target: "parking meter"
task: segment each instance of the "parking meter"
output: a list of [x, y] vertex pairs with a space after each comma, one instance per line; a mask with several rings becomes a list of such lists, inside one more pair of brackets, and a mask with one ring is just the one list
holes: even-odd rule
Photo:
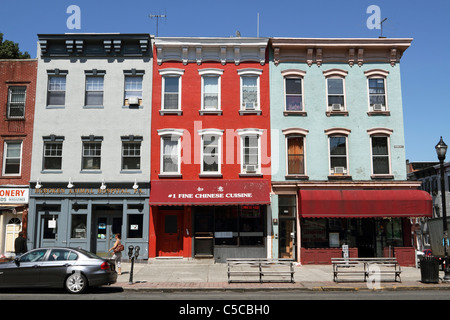
[[134, 253], [136, 260], [139, 255], [139, 252], [140, 248], [141, 247], [137, 246], [135, 248], [135, 253]]
[[129, 246], [128, 247], [128, 253], [129, 259], [131, 259], [133, 254], [133, 249], [135, 248], [131, 245]]

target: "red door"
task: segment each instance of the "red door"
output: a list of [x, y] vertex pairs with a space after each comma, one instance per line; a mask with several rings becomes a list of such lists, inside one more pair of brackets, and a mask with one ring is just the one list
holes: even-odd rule
[[157, 252], [158, 256], [183, 256], [183, 234], [182, 230], [183, 224], [183, 211], [173, 210], [175, 211], [159, 211], [158, 222], [158, 226], [157, 245], [158, 243]]

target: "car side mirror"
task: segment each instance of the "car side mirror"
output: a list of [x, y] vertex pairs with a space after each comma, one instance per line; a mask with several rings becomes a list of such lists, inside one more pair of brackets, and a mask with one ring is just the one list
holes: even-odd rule
[[17, 256], [14, 260], [15, 263], [18, 268], [20, 265], [20, 258], [18, 257]]

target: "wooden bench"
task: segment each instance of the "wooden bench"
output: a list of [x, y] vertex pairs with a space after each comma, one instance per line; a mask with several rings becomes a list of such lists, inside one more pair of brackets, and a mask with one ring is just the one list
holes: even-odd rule
[[261, 258], [227, 258], [228, 272], [228, 282], [257, 282], [261, 283], [266, 282], [294, 282], [294, 270], [292, 261], [281, 259], [277, 260]]
[[359, 275], [363, 276], [363, 280], [366, 282], [368, 278], [373, 276], [371, 275], [394, 275], [394, 281], [396, 282], [398, 278], [401, 283], [401, 268], [396, 259], [397, 258], [330, 258], [333, 266], [333, 281], [338, 282], [338, 275], [344, 276], [345, 275], [349, 276]]

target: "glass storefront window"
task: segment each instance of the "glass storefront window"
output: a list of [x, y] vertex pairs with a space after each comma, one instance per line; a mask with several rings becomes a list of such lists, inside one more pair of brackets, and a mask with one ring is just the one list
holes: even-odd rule
[[143, 215], [141, 214], [131, 214], [129, 215], [128, 216], [128, 232], [127, 237], [130, 238], [142, 238], [143, 236]]
[[260, 206], [243, 205], [245, 206], [241, 206], [241, 212], [239, 222], [239, 236], [240, 234], [239, 243], [241, 245], [263, 245], [263, 228], [264, 224], [262, 220], [262, 216]]
[[86, 239], [86, 237], [87, 215], [83, 214], [81, 215], [79, 214], [75, 215], [76, 214], [72, 215], [72, 222], [71, 226], [72, 226], [71, 234], [71, 238], [82, 239]]

